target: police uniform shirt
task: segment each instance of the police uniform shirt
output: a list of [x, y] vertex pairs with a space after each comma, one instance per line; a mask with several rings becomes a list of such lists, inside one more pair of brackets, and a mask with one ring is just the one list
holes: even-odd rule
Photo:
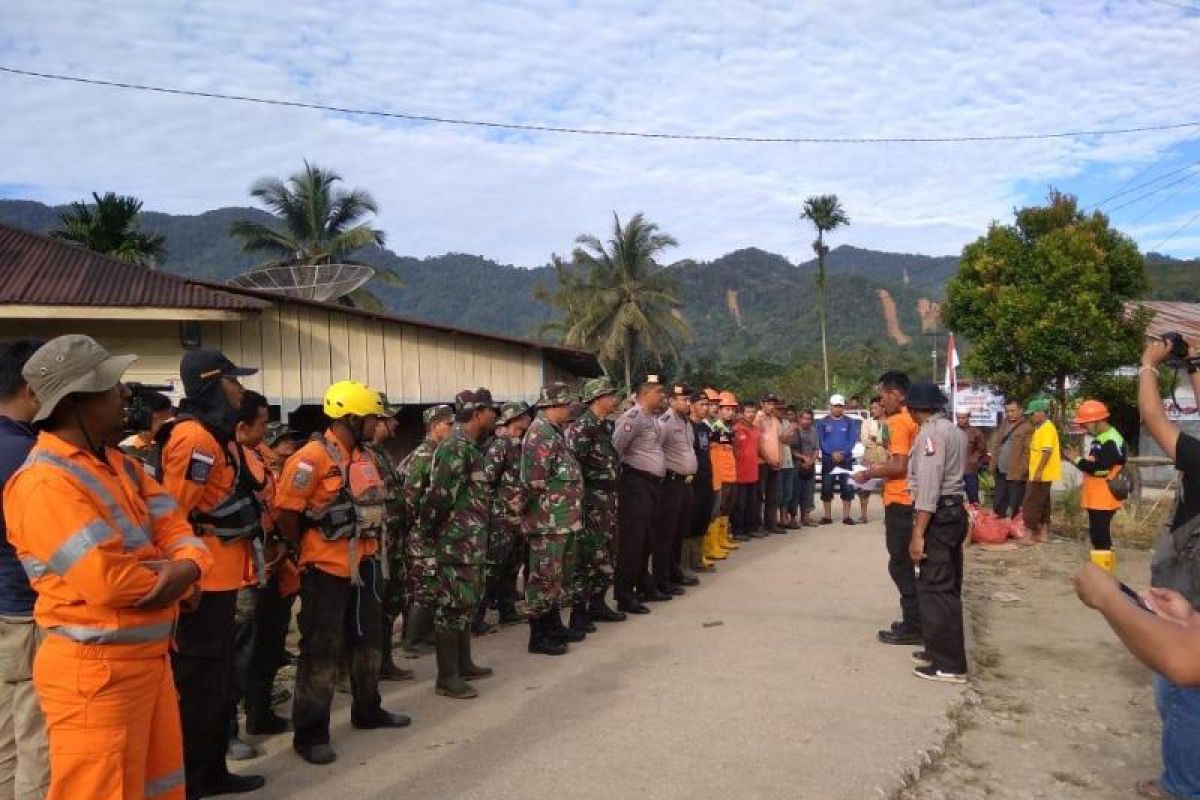
[[614, 428], [613, 443], [623, 465], [660, 477], [665, 476], [666, 469], [664, 457], [660, 424], [656, 416], [635, 405], [620, 416]]
[[939, 414], [925, 421], [920, 427], [910, 454], [907, 482], [916, 510], [932, 513], [936, 512], [939, 498], [950, 495], [962, 495], [964, 490], [963, 469], [966, 461], [967, 441], [965, 434], [956, 424]]
[[694, 435], [691, 422], [672, 410], [668, 410], [658, 419], [662, 432], [662, 445], [666, 470], [681, 475], [694, 475], [697, 470], [697, 459], [694, 447]]

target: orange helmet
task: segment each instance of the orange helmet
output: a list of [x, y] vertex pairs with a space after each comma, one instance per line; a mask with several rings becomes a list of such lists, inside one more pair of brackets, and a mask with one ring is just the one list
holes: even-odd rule
[[738, 407], [739, 405], [737, 399], [733, 393], [728, 391], [722, 391], [719, 395], [720, 407]]
[[1085, 424], [1097, 422], [1109, 418], [1109, 412], [1105, 404], [1097, 400], [1085, 400], [1080, 406], [1073, 421], [1078, 424]]
[[704, 397], [711, 403], [720, 401], [720, 392], [712, 388], [707, 388], [703, 390]]

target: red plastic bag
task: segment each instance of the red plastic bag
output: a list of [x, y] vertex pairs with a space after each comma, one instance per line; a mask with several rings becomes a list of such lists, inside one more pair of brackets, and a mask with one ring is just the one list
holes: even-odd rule
[[1012, 521], [1006, 518], [998, 518], [989, 511], [981, 511], [976, 516], [970, 534], [971, 542], [977, 544], [1002, 544], [1013, 534], [1012, 527]]

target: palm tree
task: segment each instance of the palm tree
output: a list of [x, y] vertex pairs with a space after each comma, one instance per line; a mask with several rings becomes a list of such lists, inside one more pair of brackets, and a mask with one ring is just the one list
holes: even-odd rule
[[[250, 195], [268, 208], [277, 218], [283, 229], [241, 219], [231, 224], [229, 234], [242, 240], [243, 251], [265, 253], [268, 257], [262, 267], [330, 264], [335, 263], [359, 264], [347, 256], [361, 249], [385, 244], [385, 233], [362, 221], [370, 214], [379, 213], [375, 199], [366, 191], [356, 188], [346, 192], [335, 186], [343, 180], [339, 174], [304, 161], [304, 170], [289, 177], [286, 183], [276, 178], [261, 178], [251, 186]], [[381, 308], [379, 300], [367, 290], [360, 289], [348, 296], [356, 305], [374, 308]], [[376, 276], [392, 287], [400, 285], [399, 278], [390, 270], [376, 267]]]
[[50, 233], [53, 238], [72, 242], [93, 251], [126, 262], [155, 268], [156, 263], [165, 256], [165, 237], [155, 234], [146, 234], [137, 230], [138, 217], [143, 202], [133, 196], [119, 196], [110, 191], [101, 196], [93, 192], [94, 205], [76, 202], [60, 215], [59, 227]]
[[632, 389], [632, 365], [638, 353], [678, 356], [678, 345], [691, 340], [691, 331], [683, 318], [674, 278], [657, 263], [656, 257], [664, 250], [677, 246], [677, 241], [637, 213], [624, 226], [615, 212], [612, 237], [607, 243], [587, 234], [577, 237], [572, 256], [575, 268], [583, 272], [572, 275], [559, 258], [555, 260], [559, 288], [554, 292], [543, 291], [539, 294], [565, 313], [559, 329], [566, 344], [595, 350], [600, 361], [608, 367], [623, 366], [626, 389]]
[[818, 309], [820, 326], [825, 392], [829, 391], [829, 374], [826, 329], [826, 285], [825, 258], [829, 250], [824, 241], [825, 233], [851, 223], [836, 195], [820, 195], [807, 198], [804, 202], [800, 218], [811, 222], [817, 230], [817, 238], [812, 245], [818, 260], [817, 276], [818, 296]]

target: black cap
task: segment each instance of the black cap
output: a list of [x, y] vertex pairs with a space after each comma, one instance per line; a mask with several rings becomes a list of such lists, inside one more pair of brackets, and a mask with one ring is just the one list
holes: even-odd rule
[[184, 387], [185, 394], [189, 396], [199, 394], [203, 386], [209, 382], [225, 377], [239, 378], [256, 374], [259, 370], [252, 368], [239, 368], [220, 351], [208, 349], [198, 349], [186, 352], [181, 361], [180, 374]]
[[906, 405], [909, 409], [921, 411], [935, 411], [944, 409], [949, 400], [935, 383], [927, 381], [920, 381], [912, 384], [908, 391]]
[[692, 391], [686, 384], [680, 383], [676, 383], [671, 386], [669, 393], [669, 396], [674, 397], [691, 397]]
[[707, 394], [703, 391], [697, 391], [691, 393], [689, 400], [691, 403], [706, 402], [710, 402]]
[[777, 395], [773, 393], [767, 393], [762, 399], [762, 403], [767, 403], [769, 402], [779, 404], [777, 403], [781, 402]]

